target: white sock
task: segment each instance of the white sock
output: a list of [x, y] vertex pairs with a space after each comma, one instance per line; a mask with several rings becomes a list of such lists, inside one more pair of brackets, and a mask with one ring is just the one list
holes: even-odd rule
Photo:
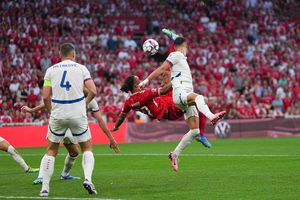
[[70, 154], [67, 154], [66, 159], [65, 157], [64, 168], [61, 174], [62, 176], [66, 176], [70, 174], [69, 173], [71, 169], [74, 164], [77, 157], [78, 156], [74, 157], [70, 156]]
[[195, 100], [195, 102], [199, 111], [205, 115], [209, 120], [212, 120], [215, 116], [210, 110], [205, 101], [203, 96], [202, 95], [198, 95]]
[[23, 171], [28, 171], [29, 169], [29, 167], [21, 156], [11, 144], [8, 148], [7, 152], [11, 155], [16, 162], [25, 170]]
[[42, 179], [43, 177], [42, 191], [44, 190], [48, 190], [49, 192], [49, 185], [51, 178], [51, 177], [53, 174], [54, 169], [55, 157], [51, 156], [45, 154], [41, 161], [42, 163]]
[[196, 135], [200, 133], [199, 129], [191, 129], [190, 131], [183, 136], [181, 140], [177, 146], [174, 151], [175, 155], [179, 156], [179, 155], [186, 147], [187, 146], [191, 143]]
[[82, 165], [84, 172], [85, 179], [91, 182], [91, 179], [94, 166], [94, 157], [92, 152], [90, 151], [85, 151], [83, 154], [82, 161]]

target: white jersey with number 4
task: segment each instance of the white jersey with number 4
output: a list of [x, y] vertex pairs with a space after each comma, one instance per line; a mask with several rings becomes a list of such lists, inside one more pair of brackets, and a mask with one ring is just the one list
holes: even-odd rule
[[51, 117], [58, 119], [70, 119], [77, 118], [86, 117], [86, 106], [84, 94], [83, 92], [84, 82], [85, 81], [91, 78], [90, 74], [86, 67], [73, 61], [69, 60], [65, 60], [61, 62], [54, 65], [47, 69], [44, 80], [50, 82], [52, 89], [52, 106]]
[[168, 58], [165, 60], [168, 62], [172, 65], [171, 70], [171, 77], [172, 87], [175, 88], [182, 87], [180, 88], [185, 88], [193, 90], [192, 77], [189, 65], [187, 61], [187, 57], [182, 53], [178, 51], [177, 51], [169, 54]]

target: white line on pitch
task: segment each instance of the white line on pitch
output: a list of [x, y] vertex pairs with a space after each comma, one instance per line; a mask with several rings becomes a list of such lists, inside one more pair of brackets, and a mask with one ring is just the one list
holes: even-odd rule
[[0, 196], [0, 199], [42, 199], [59, 200], [122, 200], [120, 199], [114, 199], [98, 198], [78, 198], [62, 197], [49, 197], [45, 198], [41, 197], [34, 197], [18, 196]]
[[[296, 154], [293, 155], [283, 154], [243, 154], [183, 154], [180, 156], [189, 157], [299, 157], [300, 155]], [[167, 156], [167, 154], [155, 154], [151, 153], [133, 154], [127, 154], [129, 153], [124, 154], [102, 153], [96, 153], [93, 155], [98, 156]], [[26, 154], [20, 154], [23, 156], [43, 156], [43, 154], [28, 154], [24, 153]], [[66, 156], [66, 154], [62, 153], [60, 154], [57, 155], [59, 156]], [[0, 157], [3, 156], [11, 156], [7, 154], [2, 154], [4, 155], [0, 155]]]

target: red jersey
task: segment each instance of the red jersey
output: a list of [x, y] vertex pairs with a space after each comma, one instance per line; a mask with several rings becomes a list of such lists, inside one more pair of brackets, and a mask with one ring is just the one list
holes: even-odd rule
[[159, 89], [153, 89], [149, 88], [139, 92], [135, 93], [130, 96], [125, 102], [122, 109], [122, 112], [127, 114], [131, 109], [133, 109], [141, 112], [151, 117], [159, 120], [163, 118], [166, 113], [168, 109], [168, 108], [167, 104], [160, 98], [156, 98], [159, 96]]

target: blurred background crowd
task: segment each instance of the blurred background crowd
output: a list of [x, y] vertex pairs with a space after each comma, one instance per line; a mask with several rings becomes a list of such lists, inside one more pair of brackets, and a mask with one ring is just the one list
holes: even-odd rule
[[[2, 1], [0, 8], [1, 18], [0, 36], [0, 123], [17, 123], [30, 122], [47, 123], [47, 114], [43, 111], [33, 114], [24, 114], [19, 111], [22, 105], [33, 107], [41, 103], [41, 90], [43, 77], [47, 68], [60, 61], [58, 51], [60, 43], [71, 42], [75, 44], [77, 49], [77, 62], [86, 65], [90, 71], [98, 90], [96, 98], [105, 120], [110, 123], [115, 121], [127, 96], [119, 90], [124, 78], [133, 74], [143, 79], [165, 59], [172, 42], [161, 32], [161, 28], [170, 28], [187, 38], [189, 43], [188, 61], [193, 74], [195, 91], [208, 97], [210, 106], [213, 111], [228, 110], [227, 118], [236, 119], [275, 117], [300, 117], [300, 1], [294, 0], [177, 0], [139, 0], [82, 0], [78, 1], [66, 0], [53, 1], [49, 0], [34, 1], [19, 0], [15, 1]], [[150, 57], [144, 54], [141, 48], [142, 42], [149, 38], [157, 39], [161, 48], [157, 55]], [[129, 121], [145, 121], [144, 116], [137, 116], [134, 112], [128, 117]], [[158, 87], [161, 80], [151, 82], [150, 87]], [[89, 113], [90, 122], [94, 120]]]

